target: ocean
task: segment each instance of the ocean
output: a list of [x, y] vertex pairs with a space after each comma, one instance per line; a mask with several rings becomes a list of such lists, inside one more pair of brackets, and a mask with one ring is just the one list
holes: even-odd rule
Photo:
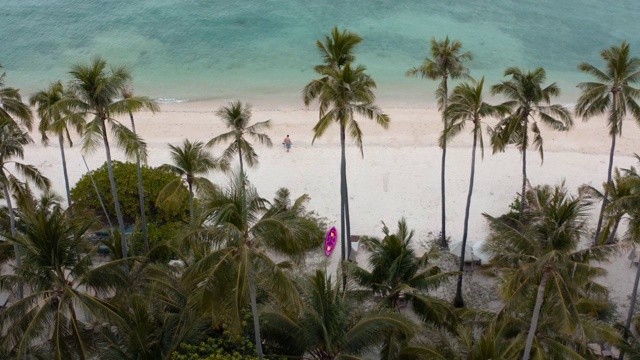
[[302, 105], [300, 91], [315, 75], [311, 68], [321, 61], [315, 43], [336, 26], [358, 33], [365, 39], [356, 51], [357, 63], [365, 65], [378, 84], [378, 101], [406, 106], [418, 106], [433, 99], [434, 82], [404, 77], [405, 70], [420, 64], [427, 54], [429, 39], [449, 37], [463, 42], [463, 49], [473, 52], [474, 60], [468, 63], [474, 77], [485, 76], [488, 84], [499, 81], [505, 68], [515, 66], [527, 69], [542, 67], [547, 70], [549, 82], [557, 82], [563, 91], [562, 102], [573, 103], [578, 94], [575, 84], [591, 79], [575, 70], [578, 64], [585, 61], [601, 67], [600, 51], [625, 39], [631, 44], [633, 53], [640, 56], [640, 11], [636, 2], [629, 0], [541, 0], [537, 1], [479, 0], [416, 1], [396, 0], [170, 0], [2, 0], [0, 6], [0, 61], [7, 73], [6, 85], [20, 88], [24, 96], [47, 86], [51, 81], [68, 79], [67, 73], [72, 63], [88, 63], [93, 56], [100, 55], [113, 65], [126, 65], [134, 75], [134, 93], [168, 101], [201, 100], [236, 100]]

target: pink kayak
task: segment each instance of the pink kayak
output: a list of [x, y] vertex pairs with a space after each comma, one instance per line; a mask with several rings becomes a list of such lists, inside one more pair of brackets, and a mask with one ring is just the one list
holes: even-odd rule
[[325, 244], [324, 249], [326, 257], [327, 256], [331, 255], [336, 245], [337, 241], [337, 231], [335, 227], [332, 227], [327, 234], [325, 238]]

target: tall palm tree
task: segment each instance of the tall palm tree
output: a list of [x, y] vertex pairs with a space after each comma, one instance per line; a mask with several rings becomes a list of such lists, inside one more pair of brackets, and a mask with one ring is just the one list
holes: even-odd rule
[[378, 307], [399, 311], [401, 297], [411, 306], [412, 310], [427, 322], [440, 326], [454, 324], [456, 318], [447, 303], [428, 294], [428, 290], [434, 290], [458, 274], [454, 272], [444, 272], [437, 266], [429, 264], [429, 259], [437, 256], [437, 253], [427, 252], [421, 257], [417, 257], [411, 243], [415, 231], [409, 229], [404, 218], [398, 221], [398, 231], [392, 235], [386, 225], [383, 226], [384, 238], [364, 237], [360, 238], [360, 246], [369, 251], [370, 255], [368, 261], [370, 271], [354, 265], [352, 273], [359, 285], [371, 289], [374, 294], [380, 297]]
[[[612, 178], [613, 161], [617, 136], [622, 136], [622, 123], [628, 112], [640, 125], [640, 106], [637, 101], [640, 97], [640, 90], [635, 86], [640, 79], [640, 58], [631, 56], [629, 44], [624, 40], [620, 46], [613, 46], [601, 52], [601, 56], [605, 62], [605, 69], [601, 70], [590, 64], [586, 63], [579, 64], [578, 69], [594, 77], [596, 81], [579, 83], [578, 86], [582, 91], [575, 108], [576, 115], [582, 117], [585, 122], [595, 116], [607, 114], [607, 123], [611, 140], [611, 145], [607, 178], [607, 184], [611, 184]], [[606, 188], [594, 238], [594, 245], [598, 241], [608, 197], [608, 189]]]
[[95, 266], [92, 261], [95, 251], [80, 255], [91, 222], [77, 215], [72, 215], [57, 204], [52, 207], [40, 206], [34, 209], [21, 209], [20, 217], [23, 225], [20, 234], [9, 238], [20, 249], [24, 259], [23, 267], [11, 275], [0, 275], [0, 289], [7, 290], [24, 285], [29, 289], [29, 295], [15, 302], [0, 314], [0, 321], [7, 326], [0, 344], [6, 351], [12, 351], [15, 358], [24, 358], [29, 354], [54, 359], [89, 359], [98, 352], [90, 326], [92, 321], [117, 323], [122, 321], [115, 309], [104, 298], [123, 286], [128, 260], [118, 260]]
[[[17, 236], [15, 210], [12, 204], [12, 194], [18, 196], [25, 191], [23, 182], [15, 175], [12, 172], [8, 165], [12, 165], [16, 172], [21, 175], [27, 180], [34, 183], [39, 188], [43, 190], [50, 188], [50, 180], [43, 176], [35, 166], [26, 164], [15, 160], [16, 159], [24, 159], [24, 146], [33, 143], [33, 141], [27, 132], [20, 130], [17, 124], [8, 118], [0, 118], [0, 185], [2, 188], [4, 199], [6, 203], [10, 221], [10, 228], [11, 236], [15, 238]], [[16, 267], [19, 269], [22, 264], [22, 257], [18, 247], [14, 245]], [[18, 298], [22, 300], [22, 287], [18, 287]]]
[[[433, 80], [441, 80], [436, 93], [436, 97], [439, 107], [442, 112], [443, 130], [448, 128], [447, 110], [448, 106], [448, 82], [449, 78], [454, 79], [464, 78], [469, 74], [469, 70], [463, 63], [472, 60], [472, 54], [469, 52], [462, 52], [462, 43], [455, 40], [450, 40], [448, 36], [443, 40], [439, 41], [434, 38], [430, 39], [430, 54], [431, 58], [427, 57], [421, 66], [412, 68], [406, 72], [406, 76], [410, 77], [414, 77], [419, 75], [423, 78]], [[442, 150], [441, 173], [441, 235], [440, 246], [444, 248], [448, 247], [446, 236], [446, 207], [445, 176], [446, 154], [446, 139], [440, 142]]]
[[[364, 40], [358, 35], [345, 29], [341, 31], [336, 27], [333, 27], [329, 35], [325, 35], [324, 42], [317, 39], [316, 46], [320, 53], [323, 63], [315, 66], [314, 71], [323, 77], [319, 81], [328, 81], [329, 77], [326, 75], [333, 71], [337, 73], [341, 71], [345, 65], [354, 62], [356, 58], [353, 52], [355, 47]], [[341, 199], [340, 203], [341, 213], [341, 249], [343, 262], [350, 251], [350, 247], [345, 247], [350, 238], [350, 216], [348, 204], [348, 189], [346, 179], [346, 161], [341, 166]], [[303, 99], [308, 107], [312, 99], [307, 100], [306, 89], [312, 84], [308, 84], [303, 91]], [[327, 111], [321, 107], [320, 112], [320, 118], [322, 118], [322, 113]], [[347, 281], [343, 277], [343, 282]]]
[[197, 261], [187, 268], [184, 276], [198, 286], [192, 294], [192, 300], [208, 312], [215, 324], [225, 320], [230, 321], [232, 330], [238, 331], [243, 318], [242, 311], [249, 302], [253, 318], [257, 355], [262, 360], [262, 350], [256, 293], [256, 287], [263, 289], [278, 303], [293, 312], [300, 311], [301, 306], [295, 286], [285, 270], [290, 266], [288, 260], [281, 264], [275, 262], [269, 254], [278, 254], [294, 261], [300, 260], [306, 247], [304, 241], [298, 241], [298, 235], [303, 239], [315, 228], [308, 228], [308, 222], [300, 220], [295, 213], [278, 209], [270, 209], [268, 202], [260, 197], [255, 188], [247, 184], [245, 175], [241, 173], [233, 177], [228, 187], [210, 194], [209, 198], [203, 200], [206, 218], [211, 225], [207, 228], [197, 229], [186, 239], [192, 248], [198, 247], [196, 243], [204, 243], [203, 253], [196, 257]]
[[353, 67], [347, 62], [341, 70], [331, 67], [324, 67], [321, 79], [316, 79], [306, 85], [303, 91], [303, 99], [306, 106], [317, 99], [320, 106], [318, 123], [313, 127], [314, 135], [312, 143], [323, 135], [333, 122], [338, 123], [340, 130], [341, 152], [341, 195], [342, 203], [341, 210], [342, 216], [341, 233], [342, 261], [350, 256], [350, 225], [348, 201], [348, 192], [346, 172], [346, 131], [353, 138], [363, 157], [362, 132], [358, 123], [355, 119], [356, 114], [372, 120], [387, 130], [390, 121], [388, 116], [374, 104], [375, 98], [373, 91], [376, 87], [375, 81], [365, 72], [366, 68], [362, 66]]
[[[627, 231], [625, 235], [626, 239], [635, 243], [640, 242], [640, 212], [637, 207], [629, 214], [629, 216]], [[640, 266], [638, 266], [630, 299], [630, 304], [629, 309], [625, 323], [625, 329], [631, 329], [632, 321], [635, 315], [635, 307], [637, 302], [638, 290], [638, 286], [640, 282]], [[630, 330], [625, 336], [625, 341], [633, 341], [633, 334]], [[637, 190], [640, 191], [640, 179], [636, 179]], [[624, 359], [624, 351], [622, 351], [619, 359]], [[635, 251], [635, 247], [634, 245], [633, 251]], [[631, 339], [627, 338], [631, 335]], [[635, 194], [638, 196], [639, 192]]]
[[355, 60], [354, 48], [363, 41], [362, 37], [344, 28], [341, 32], [337, 27], [333, 27], [329, 35], [325, 35], [325, 41], [316, 40], [316, 45], [322, 57], [323, 63], [314, 67], [314, 71], [319, 74], [323, 74], [329, 69], [341, 70], [347, 63], [353, 63]]
[[304, 284], [303, 295], [304, 308], [300, 313], [284, 311], [269, 311], [262, 314], [265, 321], [266, 332], [265, 341], [280, 354], [298, 358], [304, 356], [320, 360], [343, 359], [362, 359], [358, 355], [368, 350], [380, 350], [376, 347], [381, 345], [388, 334], [399, 331], [406, 338], [412, 337], [414, 330], [412, 322], [402, 314], [395, 312], [372, 312], [364, 313], [352, 307], [339, 288], [323, 270], [317, 269], [314, 275], [308, 276]]
[[125, 99], [118, 99], [125, 86], [131, 81], [131, 75], [125, 67], [112, 67], [107, 71], [107, 62], [103, 59], [97, 57], [87, 65], [77, 64], [73, 65], [70, 72], [71, 78], [70, 90], [73, 94], [72, 98], [65, 101], [64, 105], [84, 116], [88, 116], [92, 119], [86, 124], [83, 135], [83, 151], [94, 151], [102, 143], [105, 149], [108, 171], [121, 240], [122, 253], [125, 258], [128, 252], [125, 230], [125, 226], [120, 207], [112, 164], [110, 143], [108, 136], [108, 127], [116, 138], [118, 144], [129, 158], [139, 154], [141, 161], [146, 159], [146, 144], [135, 134], [112, 116], [123, 112]]
[[244, 174], [243, 158], [249, 167], [257, 166], [258, 162], [258, 156], [255, 152], [252, 144], [247, 141], [245, 134], [262, 144], [271, 147], [272, 143], [268, 135], [261, 132], [271, 127], [270, 120], [259, 122], [249, 126], [251, 118], [251, 106], [238, 101], [230, 103], [226, 106], [221, 107], [216, 113], [224, 123], [226, 127], [232, 129], [229, 132], [216, 136], [207, 143], [207, 146], [214, 146], [219, 143], [224, 142], [231, 141], [230, 145], [224, 151], [222, 157], [227, 160], [231, 160], [237, 153], [239, 159], [240, 167], [240, 171]]
[[205, 145], [199, 141], [192, 142], [185, 138], [181, 147], [169, 144], [171, 151], [171, 155], [172, 164], [164, 164], [159, 168], [175, 174], [181, 177], [175, 181], [168, 183], [158, 195], [157, 202], [160, 206], [164, 202], [170, 202], [179, 199], [183, 199], [179, 191], [182, 187], [182, 176], [187, 183], [189, 191], [190, 211], [190, 222], [193, 227], [194, 223], [194, 185], [199, 189], [205, 187], [212, 188], [213, 184], [203, 176], [214, 170], [227, 171], [229, 167], [228, 162], [224, 159], [216, 159], [207, 151]]
[[605, 208], [607, 217], [607, 221], [603, 231], [600, 231], [604, 241], [599, 241], [599, 243], [611, 244], [615, 242], [616, 234], [619, 226], [623, 217], [629, 212], [630, 208], [627, 203], [634, 196], [633, 192], [634, 190], [632, 181], [629, 181], [629, 175], [623, 175], [618, 168], [616, 168], [611, 183], [603, 183], [604, 192], [604, 193], [593, 187], [589, 185], [585, 184], [580, 187], [580, 193], [597, 200], [604, 201], [604, 194], [607, 193], [607, 207]]
[[504, 76], [510, 76], [511, 78], [493, 86], [490, 92], [494, 95], [501, 94], [509, 100], [504, 104], [512, 109], [511, 115], [503, 119], [497, 124], [492, 132], [491, 142], [494, 152], [502, 151], [510, 144], [517, 145], [522, 154], [522, 181], [519, 217], [521, 223], [526, 201], [525, 194], [527, 181], [526, 162], [529, 143], [529, 123], [533, 134], [533, 140], [532, 144], [538, 151], [543, 162], [543, 139], [536, 118], [554, 130], [561, 131], [568, 131], [573, 125], [573, 120], [570, 111], [566, 108], [559, 104], [551, 104], [551, 97], [559, 96], [561, 89], [554, 83], [542, 88], [546, 78], [546, 71], [542, 68], [538, 68], [533, 71], [524, 71], [516, 67], [505, 69]]
[[[482, 96], [484, 81], [484, 77], [478, 82], [464, 83], [459, 85], [454, 89], [446, 115], [449, 121], [448, 126], [444, 131], [439, 141], [442, 145], [446, 144], [447, 139], [452, 139], [466, 128], [467, 123], [473, 124], [472, 134], [473, 138], [469, 187], [465, 212], [462, 242], [462, 249], [466, 248], [471, 201], [473, 191], [475, 171], [476, 148], [479, 142], [482, 158], [484, 154], [484, 143], [482, 135], [482, 129], [483, 119], [488, 117], [503, 116], [508, 110], [505, 105], [492, 106], [484, 102]], [[464, 270], [465, 252], [461, 251], [459, 272], [454, 303], [455, 307], [464, 307], [464, 302], [462, 295], [462, 279]]]
[[69, 130], [70, 125], [77, 133], [82, 133], [84, 128], [85, 122], [83, 117], [65, 109], [61, 108], [61, 104], [65, 98], [70, 96], [60, 81], [54, 81], [46, 90], [42, 90], [31, 96], [29, 101], [31, 105], [36, 107], [39, 118], [40, 116], [39, 130], [42, 136], [41, 140], [46, 145], [49, 140], [48, 134], [52, 133], [57, 136], [61, 153], [63, 173], [68, 207], [71, 207], [72, 203], [70, 192], [65, 153], [64, 148], [65, 136], [69, 146], [73, 146]]
[[[493, 230], [484, 247], [491, 256], [491, 261], [506, 274], [500, 290], [507, 303], [501, 313], [519, 317], [531, 314], [527, 339], [522, 359], [529, 359], [536, 338], [534, 355], [538, 356], [545, 348], [572, 353], [577, 350], [586, 352], [586, 340], [606, 335], [593, 319], [586, 316], [580, 308], [587, 301], [606, 302], [607, 289], [593, 280], [607, 272], [603, 269], [590, 264], [590, 261], [604, 261], [617, 250], [612, 244], [579, 249], [579, 240], [585, 233], [585, 225], [590, 204], [583, 199], [569, 196], [563, 184], [553, 188], [549, 186], [539, 187], [528, 192], [532, 217], [526, 224], [519, 223], [518, 229], [485, 214]], [[539, 320], [543, 325], [539, 327]]]
[[[131, 129], [134, 135], [137, 136], [133, 112], [144, 110], [150, 111], [153, 113], [160, 111], [158, 104], [153, 100], [143, 96], [134, 96], [132, 92], [126, 88], [121, 89], [122, 101], [117, 102], [118, 106], [120, 106], [119, 112], [128, 112], [131, 122]], [[141, 158], [140, 154], [136, 153], [135, 156], [136, 160], [139, 198], [140, 210], [140, 218], [142, 225], [142, 227], [145, 249], [147, 253], [149, 250], [149, 246], [146, 221], [145, 204], [144, 190], [142, 181]]]
[[[0, 119], [8, 119], [15, 124], [19, 124], [25, 126], [30, 131], [32, 130], [33, 116], [29, 107], [24, 103], [23, 103], [18, 89], [5, 86], [5, 80], [6, 72], [3, 72], [0, 76]], [[2, 68], [1, 63], [0, 68]]]

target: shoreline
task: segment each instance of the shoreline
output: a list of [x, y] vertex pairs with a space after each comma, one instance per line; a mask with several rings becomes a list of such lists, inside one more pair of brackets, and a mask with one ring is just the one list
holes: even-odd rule
[[[420, 248], [440, 231], [440, 171], [441, 151], [437, 144], [442, 125], [436, 106], [424, 109], [404, 108], [383, 108], [391, 117], [390, 129], [385, 130], [369, 120], [357, 119], [363, 132], [364, 159], [351, 141], [347, 140], [347, 174], [353, 235], [381, 235], [382, 221], [393, 228], [400, 217], [405, 217], [410, 228], [415, 230], [415, 247]], [[339, 223], [339, 182], [340, 144], [336, 124], [312, 145], [312, 129], [318, 118], [317, 108], [291, 107], [277, 103], [277, 109], [254, 106], [251, 124], [271, 119], [274, 126], [266, 132], [272, 139], [274, 146], [269, 148], [254, 143], [260, 162], [257, 168], [247, 170], [249, 179], [264, 198], [271, 200], [280, 186], [288, 188], [293, 199], [306, 193], [310, 196], [309, 209], [326, 218], [330, 227]], [[599, 188], [606, 179], [610, 142], [604, 118], [600, 117], [585, 123], [578, 119], [569, 133], [557, 133], [543, 127], [545, 158], [542, 164], [537, 153], [529, 152], [527, 168], [531, 185], [545, 184], [555, 185], [564, 180], [569, 191], [576, 195], [577, 187], [585, 183]], [[158, 166], [170, 161], [167, 143], [178, 144], [184, 139], [205, 141], [227, 130], [214, 112], [227, 101], [200, 101], [159, 105], [162, 111], [155, 114], [144, 112], [134, 114], [138, 133], [147, 142], [150, 166]], [[506, 152], [493, 155], [487, 147], [483, 161], [478, 153], [469, 227], [471, 244], [482, 239], [488, 230], [482, 212], [498, 216], [506, 211], [520, 189], [521, 179], [521, 153], [511, 146]], [[453, 242], [461, 239], [470, 168], [471, 129], [467, 128], [453, 141], [449, 142], [446, 173], [447, 185], [447, 232]], [[55, 193], [64, 194], [59, 148], [54, 143], [45, 148], [39, 141], [39, 134], [31, 134], [36, 143], [25, 148], [25, 162], [35, 165], [52, 180]], [[611, 299], [622, 315], [626, 310], [626, 300], [631, 291], [634, 268], [629, 268], [625, 252], [604, 266], [611, 273], [604, 281], [610, 285]], [[625, 168], [640, 165], [634, 156], [640, 136], [640, 128], [626, 120], [623, 137], [618, 138], [614, 166]], [[80, 140], [75, 136], [75, 147], [65, 149], [71, 185], [87, 172], [82, 159]], [[91, 171], [100, 166], [106, 161], [103, 147], [85, 157]], [[214, 183], [227, 185], [226, 175], [215, 173], [208, 176]], [[280, 144], [286, 135], [290, 135], [294, 146], [288, 154]], [[600, 206], [592, 206], [589, 227], [594, 228]], [[125, 161], [123, 154], [113, 146], [111, 151], [113, 160]], [[225, 144], [210, 150], [215, 157], [220, 155]], [[125, 126], [130, 127], [129, 117], [118, 118]], [[485, 134], [485, 146], [490, 145]], [[622, 223], [620, 234], [626, 229]], [[489, 120], [490, 125], [498, 120]]]

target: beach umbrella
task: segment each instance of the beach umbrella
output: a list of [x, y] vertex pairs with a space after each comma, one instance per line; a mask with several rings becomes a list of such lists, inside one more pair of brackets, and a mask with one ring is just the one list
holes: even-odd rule
[[483, 264], [488, 264], [490, 261], [490, 255], [482, 250], [482, 246], [484, 245], [484, 240], [480, 240], [473, 243], [472, 246], [473, 253], [476, 257], [480, 259]]
[[[465, 249], [465, 262], [469, 262], [481, 260], [476, 256], [475, 256], [473, 248], [468, 244], [466, 244]], [[449, 251], [453, 254], [460, 257], [462, 254], [462, 250], [463, 248], [461, 240], [457, 242], [454, 242], [449, 245]]]

